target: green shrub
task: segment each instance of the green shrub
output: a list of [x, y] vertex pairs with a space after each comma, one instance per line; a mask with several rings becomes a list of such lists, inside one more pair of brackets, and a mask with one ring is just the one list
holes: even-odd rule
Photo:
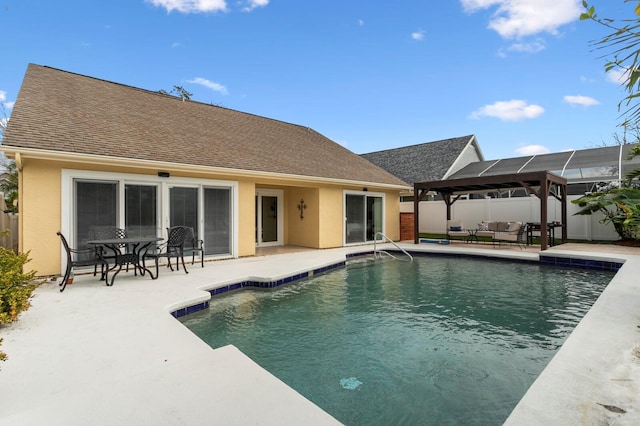
[[[28, 253], [24, 254], [17, 254], [10, 250], [0, 247], [0, 324], [6, 324], [15, 321], [21, 313], [30, 307], [30, 299], [36, 287], [34, 280], [36, 271], [24, 272], [24, 265], [29, 262]], [[0, 351], [0, 360], [6, 359], [6, 354]]]

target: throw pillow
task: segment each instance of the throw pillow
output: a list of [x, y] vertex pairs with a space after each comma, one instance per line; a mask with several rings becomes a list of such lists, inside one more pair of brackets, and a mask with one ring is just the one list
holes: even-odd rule
[[511, 232], [518, 231], [520, 227], [520, 224], [517, 222], [509, 222], [507, 225], [506, 231], [509, 232]]
[[450, 226], [450, 231], [462, 231], [462, 227], [460, 226]]
[[488, 231], [489, 229], [489, 224], [487, 222], [483, 222], [479, 224], [478, 225], [478, 230], [481, 231]]

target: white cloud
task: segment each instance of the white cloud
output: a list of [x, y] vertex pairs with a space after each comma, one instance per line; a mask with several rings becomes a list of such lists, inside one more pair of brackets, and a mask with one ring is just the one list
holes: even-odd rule
[[544, 41], [540, 40], [530, 42], [526, 43], [514, 43], [508, 47], [508, 50], [513, 52], [532, 53], [537, 53], [545, 49], [545, 45]]
[[587, 107], [600, 104], [596, 99], [587, 96], [577, 95], [568, 95], [563, 97], [564, 101], [572, 105], [581, 105]]
[[527, 54], [534, 53], [538, 53], [546, 48], [545, 42], [539, 39], [534, 41], [524, 43], [520, 42], [514, 43], [506, 48], [502, 48], [498, 50], [497, 55], [503, 58], [508, 57], [507, 52], [525, 53]]
[[8, 102], [6, 101], [7, 97], [6, 95], [7, 95], [6, 91], [0, 90], [0, 102], [5, 109], [12, 109], [15, 103], [14, 101]]
[[424, 30], [418, 30], [420, 31], [416, 31], [411, 34], [412, 39], [419, 41], [423, 40], [424, 38]]
[[473, 119], [478, 119], [485, 116], [498, 118], [504, 121], [519, 121], [519, 120], [535, 118], [544, 113], [544, 108], [538, 105], [532, 104], [528, 104], [522, 100], [511, 100], [507, 101], [498, 101], [493, 104], [484, 106], [473, 112], [469, 117]]
[[156, 6], [165, 8], [169, 13], [175, 10], [182, 13], [219, 12], [223, 12], [227, 10], [227, 4], [225, 0], [145, 0], [155, 6]]
[[179, 42], [174, 42], [171, 44], [171, 48], [177, 48], [181, 46], [181, 43]]
[[528, 145], [520, 147], [515, 151], [519, 154], [524, 155], [533, 155], [546, 154], [551, 152], [549, 149], [541, 145]]
[[580, 0], [460, 0], [465, 11], [471, 13], [490, 8], [497, 7], [487, 27], [494, 30], [504, 38], [517, 38], [545, 32], [556, 34], [559, 27], [579, 19], [582, 9]]
[[358, 21], [358, 25], [362, 27], [363, 25], [364, 27], [364, 21], [363, 19], [359, 19]]
[[243, 8], [242, 10], [247, 12], [251, 11], [256, 8], [260, 7], [264, 7], [268, 5], [269, 4], [269, 0], [248, 0], [248, 5], [244, 7]]
[[612, 69], [606, 73], [606, 76], [607, 80], [613, 83], [621, 85], [625, 84], [628, 78], [628, 70], [622, 69]]
[[201, 85], [208, 88], [225, 95], [229, 93], [226, 87], [220, 84], [201, 77], [198, 77], [191, 80], [186, 81], [189, 83]]

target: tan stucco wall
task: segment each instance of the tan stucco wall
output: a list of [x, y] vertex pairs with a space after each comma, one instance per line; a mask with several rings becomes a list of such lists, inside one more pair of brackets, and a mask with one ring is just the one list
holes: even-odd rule
[[246, 181], [240, 181], [238, 188], [238, 222], [238, 256], [255, 256], [255, 183]]
[[321, 188], [319, 191], [320, 218], [319, 223], [319, 248], [323, 248], [342, 247], [344, 240], [344, 225], [344, 216], [343, 209], [344, 191], [340, 188]]
[[[287, 180], [237, 178], [231, 175], [211, 175], [203, 172], [193, 173], [178, 173], [170, 169], [163, 169], [171, 173], [171, 177], [182, 177], [238, 181], [238, 256], [255, 256], [255, 188], [269, 188], [284, 190], [284, 244], [316, 248], [342, 247], [344, 241], [343, 232], [344, 215], [343, 210], [345, 188], [326, 184], [319, 184], [314, 187]], [[155, 176], [158, 171], [141, 168], [112, 167], [101, 165], [27, 159], [19, 175], [20, 183], [20, 208], [19, 251], [30, 251], [31, 262], [27, 265], [39, 275], [58, 275], [61, 271], [61, 250], [60, 241], [56, 234], [65, 219], [61, 217], [62, 169], [86, 170], [140, 174]], [[396, 241], [399, 237], [399, 194], [389, 190], [386, 194], [386, 234]], [[300, 220], [298, 206], [302, 198], [305, 203], [304, 219]]]
[[385, 234], [394, 241], [400, 241], [400, 196], [398, 192], [386, 192], [385, 195], [386, 202], [385, 221]]
[[58, 165], [47, 162], [32, 160], [25, 164], [21, 172], [21, 182], [22, 186], [20, 202], [20, 241], [19, 248], [20, 252], [29, 251], [31, 261], [25, 266], [29, 270], [35, 270], [38, 276], [60, 274], [61, 248], [60, 240], [56, 233], [60, 228], [61, 220], [61, 170]]
[[[288, 188], [285, 192], [285, 212], [287, 215], [285, 218], [285, 228], [287, 231], [287, 237], [284, 244], [315, 248], [319, 248], [319, 214], [318, 189], [312, 188]], [[300, 211], [298, 208], [301, 202], [302, 199], [307, 208], [303, 210], [303, 219], [300, 218]]]

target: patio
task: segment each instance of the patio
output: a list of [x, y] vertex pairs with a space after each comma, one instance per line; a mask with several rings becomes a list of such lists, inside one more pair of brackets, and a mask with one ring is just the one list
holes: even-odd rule
[[[250, 278], [275, 279], [341, 262], [347, 254], [372, 249], [368, 246], [321, 250], [287, 247], [261, 249], [259, 256], [205, 263], [204, 269], [194, 265], [187, 274], [162, 269], [159, 278], [154, 281], [122, 273], [113, 287], [108, 287], [91, 275], [76, 275], [74, 283], [61, 294], [55, 282], [47, 282], [36, 291], [31, 308], [14, 325], [1, 329], [2, 347], [10, 359], [0, 364], [0, 424], [212, 424], [337, 424], [336, 420], [257, 365], [232, 346], [213, 350], [189, 332], [168, 313], [179, 308], [208, 300], [210, 294], [201, 290]], [[595, 403], [618, 405], [626, 409], [625, 420], [640, 421], [640, 414], [632, 407], [638, 407], [640, 373], [637, 361], [625, 356], [637, 343], [637, 307], [640, 303], [640, 289], [634, 278], [640, 273], [640, 249], [573, 244], [554, 247], [546, 252], [572, 256], [585, 255], [608, 259], [627, 259], [626, 263], [598, 303], [603, 311], [592, 310], [589, 314], [591, 329], [571, 336], [568, 353], [556, 355], [563, 362], [557, 368], [550, 364], [549, 382], [533, 384], [538, 390], [530, 391], [513, 414], [512, 424], [541, 424], [546, 416], [564, 424], [580, 424], [583, 418], [603, 420], [621, 416], [603, 409]], [[509, 246], [497, 247], [460, 243], [448, 246], [401, 244], [404, 248], [412, 250], [488, 255], [522, 259], [537, 259], [539, 248], [523, 250]], [[616, 378], [630, 381], [614, 381], [609, 374], [613, 370], [622, 372]], [[580, 357], [581, 347], [588, 348], [589, 358]], [[571, 368], [562, 367], [564, 359], [571, 359]], [[613, 306], [602, 299], [615, 301]]]

